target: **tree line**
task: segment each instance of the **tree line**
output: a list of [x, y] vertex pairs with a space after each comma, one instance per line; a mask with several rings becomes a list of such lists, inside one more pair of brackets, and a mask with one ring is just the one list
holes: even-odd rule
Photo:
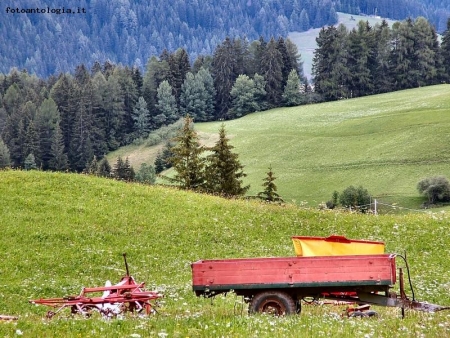
[[267, 41], [261, 38], [250, 43], [246, 40], [227, 38], [218, 46], [212, 56], [199, 57], [191, 66], [188, 53], [181, 47], [174, 52], [163, 51], [160, 57], [151, 57], [148, 61], [145, 74], [141, 74], [139, 68], [96, 62], [90, 70], [83, 64], [77, 66], [73, 76], [66, 73], [42, 79], [23, 71], [12, 70], [8, 75], [0, 75], [0, 134], [10, 155], [10, 162], [13, 167], [23, 167], [27, 157], [32, 154], [38, 167], [44, 170], [67, 170], [79, 172], [84, 171], [94, 156], [100, 160], [109, 152], [132, 142], [142, 142], [152, 131], [175, 122], [188, 113], [196, 121], [208, 121], [238, 117], [254, 111], [300, 102], [299, 84], [303, 77], [300, 56], [294, 43], [281, 37]]
[[84, 172], [95, 156], [99, 161], [109, 152], [127, 144], [144, 142], [151, 132], [176, 121], [188, 113], [196, 122], [238, 118], [252, 112], [278, 107], [355, 97], [445, 82], [450, 79], [450, 19], [440, 45], [432, 27], [424, 18], [396, 23], [391, 29], [384, 23], [372, 27], [366, 22], [360, 22], [357, 28], [349, 32], [343, 26], [323, 28], [317, 38], [318, 46], [314, 58], [314, 81], [311, 87], [303, 76], [301, 59], [296, 46], [288, 39], [272, 38], [268, 41], [262, 38], [252, 41], [227, 38], [215, 48], [213, 55], [199, 56], [192, 64], [186, 49], [180, 48], [173, 52], [163, 51], [159, 57], [150, 57], [143, 75], [138, 68], [97, 62], [89, 69], [83, 64], [77, 66], [73, 75], [64, 73], [44, 79], [15, 69], [6, 75], [0, 74], [0, 135], [3, 141], [0, 145], [4, 154], [8, 154], [9, 164], [14, 167], [24, 167], [26, 158], [32, 154], [37, 167], [46, 170], [68, 170], [78, 172]]
[[313, 62], [313, 71], [315, 90], [325, 101], [369, 95], [448, 82], [450, 78], [450, 19], [440, 45], [436, 32], [431, 24], [425, 19], [421, 17], [414, 20], [410, 19], [395, 23], [390, 28], [385, 21], [372, 27], [366, 22], [360, 21], [356, 28], [349, 31], [342, 25], [322, 28], [317, 39], [318, 47], [315, 52]]

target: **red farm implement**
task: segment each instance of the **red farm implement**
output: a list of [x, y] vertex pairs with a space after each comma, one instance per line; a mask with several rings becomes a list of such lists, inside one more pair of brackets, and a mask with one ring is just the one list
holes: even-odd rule
[[114, 285], [107, 281], [105, 287], [82, 288], [80, 295], [70, 296], [66, 296], [62, 298], [53, 298], [30, 300], [30, 303], [49, 306], [57, 310], [47, 312], [47, 318], [51, 318], [65, 308], [70, 308], [72, 314], [80, 314], [89, 317], [94, 312], [99, 312], [104, 318], [110, 318], [127, 312], [143, 314], [150, 314], [156, 312], [151, 302], [163, 296], [155, 291], [149, 291], [145, 290], [145, 282], [137, 283], [131, 275], [130, 276], [125, 254], [123, 254], [125, 262], [126, 270], [127, 274], [121, 278], [120, 282]]

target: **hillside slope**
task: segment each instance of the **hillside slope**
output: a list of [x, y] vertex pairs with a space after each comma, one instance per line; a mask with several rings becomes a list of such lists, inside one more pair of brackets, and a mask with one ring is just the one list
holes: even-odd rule
[[[262, 181], [270, 164], [278, 178], [275, 182], [281, 195], [288, 201], [305, 201], [313, 205], [329, 200], [334, 190], [341, 192], [350, 185], [363, 186], [376, 197], [408, 207], [419, 208], [421, 201], [415, 186], [422, 178], [435, 175], [444, 175], [450, 178], [450, 135], [448, 131], [450, 127], [450, 85], [440, 85], [367, 97], [313, 105], [274, 109], [270, 111], [251, 114], [237, 120], [227, 121], [225, 125], [248, 176], [246, 183], [251, 183], [250, 196], [262, 190]], [[221, 122], [196, 124], [197, 130], [216, 134]]]
[[[290, 235], [326, 236], [335, 233], [350, 237], [385, 241], [387, 252], [407, 252], [417, 299], [450, 306], [448, 290], [450, 271], [448, 238], [442, 235], [448, 224], [448, 215], [377, 216], [317, 211], [291, 206], [280, 207], [245, 201], [234, 201], [161, 187], [131, 184], [82, 175], [44, 172], [0, 171], [0, 207], [2, 235], [0, 239], [2, 287], [0, 293], [0, 306], [3, 314], [19, 315], [19, 321], [0, 325], [0, 335], [7, 336], [55, 337], [70, 336], [146, 337], [162, 335], [206, 337], [217, 336], [250, 337], [258, 327], [260, 337], [297, 337], [300, 330], [308, 337], [342, 337], [355, 333], [354, 323], [339, 319], [340, 307], [304, 307], [301, 317], [281, 319], [251, 317], [236, 312], [236, 307], [244, 306], [234, 297], [217, 297], [214, 302], [195, 297], [191, 289], [190, 263], [199, 259], [212, 258], [290, 256], [294, 254]], [[29, 305], [28, 300], [43, 297], [58, 297], [79, 293], [82, 287], [104, 285], [105, 280], [118, 281], [124, 270], [122, 252], [127, 252], [131, 274], [139, 281], [146, 281], [149, 288], [161, 290], [165, 295], [159, 315], [146, 320], [135, 318], [107, 321], [95, 317], [82, 321], [63, 312], [51, 321], [42, 320], [48, 308]], [[429, 336], [445, 336], [446, 328], [442, 323], [449, 320], [444, 312], [433, 315], [409, 313], [399, 328], [399, 310], [377, 309], [381, 317], [367, 322], [357, 330], [363, 336], [375, 331], [381, 336], [403, 336], [405, 330], [413, 330], [414, 335], [424, 332]], [[424, 319], [427, 323], [426, 331], [420, 327]]]

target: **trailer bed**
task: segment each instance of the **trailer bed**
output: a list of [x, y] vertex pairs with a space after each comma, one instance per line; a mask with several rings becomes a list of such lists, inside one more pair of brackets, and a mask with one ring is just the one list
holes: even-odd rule
[[239, 295], [250, 295], [260, 289], [284, 289], [300, 295], [306, 295], [311, 293], [362, 290], [369, 292], [387, 291], [389, 287], [396, 283], [395, 255], [386, 254], [370, 255], [302, 257], [268, 258], [226, 259], [214, 260], [202, 260], [192, 263], [193, 289], [197, 295], [210, 296], [219, 293], [227, 292], [232, 290]]

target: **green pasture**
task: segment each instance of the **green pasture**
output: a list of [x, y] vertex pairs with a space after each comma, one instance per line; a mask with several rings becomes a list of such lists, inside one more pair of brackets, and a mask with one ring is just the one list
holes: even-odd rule
[[[249, 196], [262, 191], [262, 182], [268, 167], [272, 166], [280, 195], [287, 201], [315, 206], [330, 199], [334, 189], [340, 192], [351, 185], [365, 187], [374, 198], [386, 203], [399, 203], [404, 207], [418, 209], [423, 201], [416, 188], [418, 182], [425, 177], [443, 175], [450, 178], [450, 85], [440, 85], [335, 102], [277, 109], [251, 114], [239, 119], [225, 122], [225, 127], [248, 175], [245, 182], [251, 185]], [[195, 124], [198, 131], [205, 133], [216, 133], [222, 122]]]
[[[416, 299], [450, 306], [450, 269], [448, 231], [449, 218], [445, 212], [403, 215], [362, 215], [305, 208], [294, 205], [275, 206], [247, 200], [230, 200], [157, 186], [147, 186], [82, 175], [44, 172], [0, 171], [0, 223], [2, 234], [0, 241], [1, 267], [0, 314], [19, 316], [17, 321], [0, 323], [0, 336], [7, 337], [295, 337], [442, 337], [450, 335], [450, 311], [433, 314], [407, 311], [405, 320], [401, 318], [399, 309], [375, 308], [380, 316], [369, 319], [341, 319], [342, 306], [303, 306], [302, 315], [283, 318], [247, 314], [247, 305], [232, 294], [212, 300], [195, 297], [191, 289], [191, 263], [200, 259], [294, 256], [290, 235], [324, 236], [339, 234], [351, 238], [385, 240], [387, 252], [408, 254]], [[101, 286], [108, 280], [116, 283], [125, 272], [122, 256], [123, 251], [127, 253], [130, 270], [137, 281], [145, 281], [149, 289], [161, 291], [165, 296], [158, 309], [159, 314], [147, 318], [127, 317], [103, 321], [98, 315], [88, 319], [71, 316], [67, 310], [51, 320], [44, 319], [48, 308], [29, 304], [29, 300], [44, 297], [59, 297], [78, 294], [82, 287]], [[398, 259], [398, 266], [405, 265]]]

